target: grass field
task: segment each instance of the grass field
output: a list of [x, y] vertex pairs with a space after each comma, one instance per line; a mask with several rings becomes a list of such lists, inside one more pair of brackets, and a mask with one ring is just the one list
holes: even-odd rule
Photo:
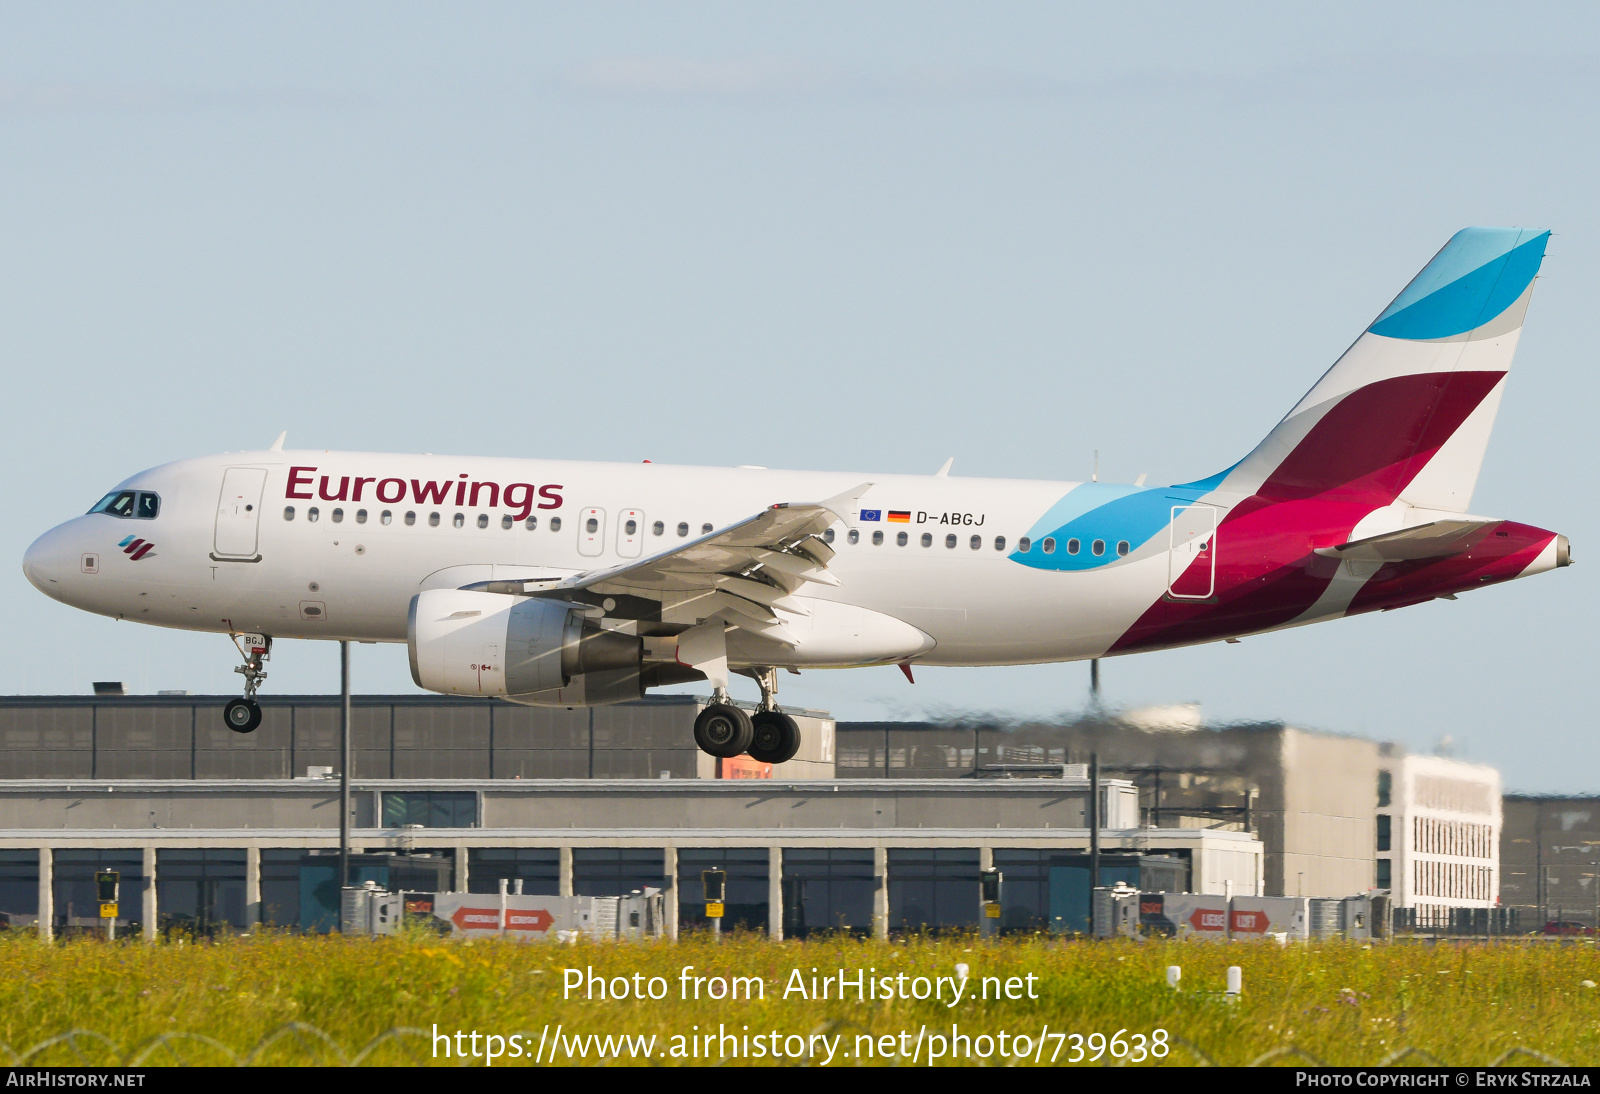
[[[776, 943], [758, 937], [688, 938], [676, 944], [534, 944], [441, 941], [425, 935], [374, 940], [268, 934], [220, 941], [149, 944], [81, 940], [48, 944], [22, 935], [0, 938], [0, 1063], [9, 1062], [72, 1029], [96, 1032], [57, 1041], [27, 1057], [29, 1063], [193, 1062], [334, 1063], [369, 1049], [361, 1063], [459, 1063], [456, 1057], [434, 1059], [431, 1038], [385, 1032], [401, 1028], [523, 1035], [527, 1056], [495, 1062], [528, 1065], [540, 1038], [561, 1025], [564, 1036], [656, 1035], [648, 1063], [706, 1063], [704, 1055], [680, 1058], [704, 1031], [780, 1035], [770, 1044], [796, 1056], [794, 1036], [837, 1036], [834, 1066], [882, 1062], [883, 1036], [895, 1036], [892, 1063], [918, 1038], [918, 1064], [950, 1034], [991, 1037], [988, 1060], [959, 1057], [956, 1062], [1023, 1063], [999, 1054], [997, 1033], [1027, 1034], [1041, 1064], [1094, 1053], [1091, 1035], [1166, 1033], [1169, 1054], [1143, 1063], [1249, 1063], [1284, 1045], [1329, 1064], [1375, 1064], [1409, 1046], [1451, 1065], [1487, 1064], [1520, 1046], [1573, 1065], [1600, 1062], [1600, 988], [1600, 958], [1589, 945], [1516, 944], [1330, 943], [1308, 945], [1091, 943], [1030, 939], [992, 943], [955, 939], [878, 943], [845, 939]], [[952, 1009], [948, 983], [942, 1000], [856, 1000], [853, 982], [846, 1001], [783, 997], [798, 968], [809, 992], [812, 973], [880, 976], [951, 977], [959, 961], [971, 969], [967, 997]], [[662, 1000], [562, 999], [566, 968], [589, 969], [605, 977], [660, 976]], [[683, 966], [702, 977], [763, 977], [764, 999], [681, 1000]], [[1219, 995], [1229, 964], [1243, 967], [1243, 996], [1231, 1004]], [[986, 976], [996, 996], [1012, 976], [1015, 999], [973, 999]], [[1168, 989], [1164, 969], [1181, 964], [1183, 991]], [[1103, 1050], [1099, 1063], [1128, 1062]], [[875, 1046], [869, 1061], [858, 1037]], [[1305, 1062], [1288, 1053], [1276, 1062]]]

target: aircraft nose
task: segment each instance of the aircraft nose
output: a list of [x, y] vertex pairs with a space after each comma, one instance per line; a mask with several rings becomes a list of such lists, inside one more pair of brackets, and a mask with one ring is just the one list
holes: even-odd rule
[[45, 594], [57, 599], [63, 597], [62, 581], [71, 560], [68, 556], [71, 548], [64, 526], [59, 526], [42, 535], [31, 544], [25, 553], [22, 566], [25, 575], [31, 584]]

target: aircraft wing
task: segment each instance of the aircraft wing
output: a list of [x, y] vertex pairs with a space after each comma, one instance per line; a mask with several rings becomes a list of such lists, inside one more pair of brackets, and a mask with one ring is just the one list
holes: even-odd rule
[[1501, 521], [1464, 518], [1439, 520], [1316, 550], [1317, 555], [1342, 559], [1383, 562], [1449, 557], [1463, 551], [1477, 532]]
[[661, 602], [663, 621], [695, 624], [720, 613], [730, 624], [783, 641], [792, 641], [778, 612], [808, 616], [808, 610], [791, 596], [806, 582], [837, 586], [840, 580], [826, 568], [836, 552], [820, 537], [873, 484], [867, 483], [819, 503], [778, 503], [754, 515], [655, 555], [601, 570], [585, 572], [562, 579], [488, 582], [478, 586], [490, 591], [556, 597], [581, 591], [602, 595], [641, 597]]

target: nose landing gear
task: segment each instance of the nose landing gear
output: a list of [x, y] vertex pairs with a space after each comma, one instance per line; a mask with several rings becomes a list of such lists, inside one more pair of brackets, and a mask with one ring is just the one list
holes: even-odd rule
[[245, 697], [231, 700], [224, 708], [223, 719], [229, 729], [241, 733], [250, 733], [260, 726], [262, 718], [261, 709], [254, 696], [267, 674], [262, 664], [270, 658], [271, 637], [261, 634], [245, 633], [230, 635], [244, 660], [244, 664], [234, 669], [245, 677]]

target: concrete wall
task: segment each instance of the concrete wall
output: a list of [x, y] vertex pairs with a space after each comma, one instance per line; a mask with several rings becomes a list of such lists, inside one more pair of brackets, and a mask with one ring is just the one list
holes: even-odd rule
[[1263, 841], [1269, 846], [1265, 860], [1267, 893], [1271, 895], [1318, 897], [1342, 897], [1366, 892], [1374, 884], [1375, 834], [1379, 745], [1372, 741], [1284, 729], [1278, 781], [1262, 787]]
[[1535, 929], [1548, 920], [1559, 918], [1598, 927], [1596, 903], [1600, 903], [1600, 796], [1554, 797], [1510, 794], [1503, 797], [1503, 824], [1501, 840], [1500, 889], [1502, 904], [1520, 909], [1524, 926]]

